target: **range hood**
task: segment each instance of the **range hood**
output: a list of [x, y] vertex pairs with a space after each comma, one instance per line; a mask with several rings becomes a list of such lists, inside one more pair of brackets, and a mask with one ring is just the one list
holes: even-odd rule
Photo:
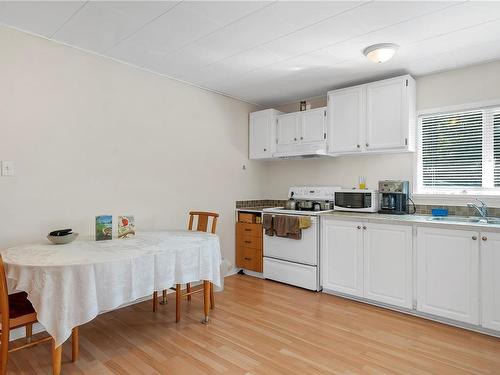
[[326, 142], [322, 144], [317, 144], [296, 146], [284, 152], [277, 152], [273, 153], [272, 157], [278, 159], [305, 159], [318, 158], [333, 157], [333, 155], [328, 154], [326, 148]]

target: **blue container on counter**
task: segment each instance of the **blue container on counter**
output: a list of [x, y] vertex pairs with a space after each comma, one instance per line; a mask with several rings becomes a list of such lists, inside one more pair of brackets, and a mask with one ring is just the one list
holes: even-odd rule
[[436, 209], [432, 209], [431, 212], [432, 216], [440, 216], [440, 217], [444, 216], [448, 216], [448, 209], [444, 208], [434, 208]]

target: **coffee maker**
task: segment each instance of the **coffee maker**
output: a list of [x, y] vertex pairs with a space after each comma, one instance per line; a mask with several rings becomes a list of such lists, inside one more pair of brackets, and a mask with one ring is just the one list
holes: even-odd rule
[[379, 181], [379, 198], [380, 206], [379, 213], [388, 214], [404, 214], [408, 213], [407, 205], [409, 198], [409, 181], [391, 180], [385, 180], [383, 181]]

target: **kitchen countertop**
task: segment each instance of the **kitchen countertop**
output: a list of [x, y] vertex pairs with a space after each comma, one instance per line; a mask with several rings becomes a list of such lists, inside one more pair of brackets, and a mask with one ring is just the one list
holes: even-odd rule
[[237, 213], [238, 212], [249, 212], [262, 213], [265, 208], [273, 208], [269, 206], [262, 206], [260, 207], [252, 207], [244, 208], [246, 207], [236, 208]]
[[[327, 218], [349, 220], [361, 220], [370, 222], [374, 222], [397, 224], [417, 224], [420, 226], [439, 227], [443, 228], [458, 229], [481, 231], [487, 231], [500, 232], [500, 224], [470, 223], [472, 222], [449, 222], [429, 221], [430, 215], [396, 215], [371, 213], [345, 212], [333, 211], [319, 215], [323, 218]], [[450, 216], [451, 219], [454, 216]]]

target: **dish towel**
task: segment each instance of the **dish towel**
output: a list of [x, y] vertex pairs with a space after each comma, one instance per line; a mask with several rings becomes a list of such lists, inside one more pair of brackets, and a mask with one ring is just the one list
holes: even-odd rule
[[264, 214], [263, 217], [262, 224], [265, 231], [265, 234], [269, 236], [274, 236], [273, 220], [273, 216], [270, 214]]
[[301, 238], [302, 231], [300, 227], [300, 217], [292, 216], [276, 215], [274, 218], [274, 228], [276, 236], [280, 237], [293, 239], [300, 240]]
[[311, 225], [311, 218], [307, 216], [301, 216], [299, 219], [299, 225], [300, 229], [306, 229], [310, 227]]

